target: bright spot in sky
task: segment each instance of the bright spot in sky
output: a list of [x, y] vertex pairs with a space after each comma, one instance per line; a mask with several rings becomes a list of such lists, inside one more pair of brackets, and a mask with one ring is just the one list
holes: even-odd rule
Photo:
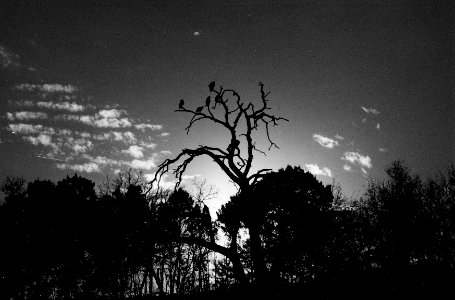
[[200, 32], [199, 31], [195, 31], [193, 34], [193, 36], [199, 36], [200, 34]]

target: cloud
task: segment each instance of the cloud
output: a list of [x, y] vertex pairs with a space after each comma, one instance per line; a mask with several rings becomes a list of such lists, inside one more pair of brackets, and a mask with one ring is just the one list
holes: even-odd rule
[[70, 84], [69, 85], [53, 84], [45, 84], [39, 85], [35, 84], [31, 84], [25, 83], [27, 84], [20, 84], [15, 86], [15, 89], [23, 91], [37, 91], [45, 93], [69, 93], [69, 94], [73, 93], [77, 91], [76, 87]]
[[21, 112], [9, 113], [8, 111], [7, 115], [7, 118], [9, 121], [20, 120], [20, 121], [25, 120], [41, 119], [45, 119], [48, 117], [47, 113], [41, 112], [19, 111]]
[[165, 137], [165, 136], [169, 136], [171, 134], [167, 132], [164, 132], [160, 134], [160, 136]]
[[376, 128], [378, 130], [381, 128], [380, 123], [377, 123]]
[[7, 50], [4, 46], [0, 45], [0, 66], [5, 69], [17, 69], [20, 67], [19, 60], [19, 56], [16, 54], [14, 54]]
[[99, 134], [92, 135], [94, 139], [100, 141], [107, 140], [120, 141], [126, 144], [133, 144], [137, 143], [137, 139], [135, 135], [135, 134], [129, 131], [122, 132], [116, 131], [108, 131], [110, 132], [106, 132]]
[[154, 157], [144, 160], [135, 159], [127, 164], [129, 165], [129, 166], [136, 169], [142, 169], [149, 170], [156, 167], [156, 162]]
[[306, 167], [309, 171], [311, 173], [314, 175], [318, 175], [332, 177], [332, 173], [330, 169], [326, 167], [325, 167], [322, 169], [321, 170], [317, 164], [305, 164]]
[[122, 153], [126, 153], [135, 158], [143, 158], [144, 154], [143, 155], [144, 148], [141, 147], [136, 145], [132, 145], [126, 150], [122, 150]]
[[346, 160], [352, 163], [352, 164], [356, 164], [356, 163], [363, 167], [369, 168], [373, 167], [372, 166], [371, 160], [369, 156], [365, 156], [357, 152], [345, 152], [343, 157], [341, 158], [344, 160]]
[[41, 125], [36, 125], [20, 123], [16, 123], [18, 124], [8, 124], [8, 131], [9, 129], [12, 133], [25, 134], [35, 134], [40, 132], [44, 130], [45, 127]]
[[379, 151], [385, 153], [383, 152], [387, 152], [387, 149], [385, 148], [380, 148], [378, 149]]
[[345, 164], [344, 166], [343, 164], [343, 169], [348, 172], [350, 172], [352, 170], [351, 166]]
[[344, 140], [344, 137], [338, 134], [336, 134], [335, 137], [336, 138], [340, 140]]
[[99, 172], [101, 171], [99, 167], [96, 163], [90, 162], [89, 163], [79, 164], [59, 164], [61, 163], [56, 164], [57, 168], [61, 169], [61, 170], [65, 169], [69, 169], [78, 172], [84, 172], [88, 173]]
[[124, 164], [125, 164], [125, 162], [105, 157], [106, 156], [99, 156], [93, 157], [89, 155], [83, 155], [83, 158], [87, 159], [91, 162], [95, 163], [98, 165], [105, 165], [120, 166]]
[[148, 124], [140, 123], [142, 124], [138, 124], [134, 125], [135, 128], [140, 130], [144, 132], [145, 132], [145, 129], [148, 128], [153, 131], [162, 130], [163, 126], [161, 125]]
[[80, 138], [76, 139], [72, 137], [66, 137], [62, 142], [65, 146], [72, 150], [73, 150], [73, 154], [76, 154], [85, 153], [90, 150], [93, 149], [93, 143], [89, 140], [85, 138]]
[[368, 172], [363, 168], [361, 168], [361, 170], [364, 176], [367, 176], [368, 174]]
[[165, 155], [172, 155], [172, 152], [167, 150], [163, 150], [159, 152], [162, 154]]
[[96, 114], [94, 116], [90, 115], [63, 115], [56, 117], [59, 119], [78, 121], [87, 125], [100, 128], [122, 128], [131, 127], [132, 123], [129, 119], [125, 117], [121, 118], [122, 115], [126, 112], [122, 110], [112, 109], [107, 110], [101, 110]]
[[373, 108], [366, 108], [363, 106], [361, 107], [364, 112], [367, 113], [371, 113], [375, 115], [378, 115], [380, 112], [377, 110]]
[[79, 112], [85, 110], [85, 106], [78, 104], [74, 102], [70, 103], [71, 102], [55, 103], [51, 101], [47, 102], [45, 102], [41, 101], [37, 103], [37, 106], [43, 108], [58, 110], [66, 110], [72, 112]]
[[58, 146], [52, 141], [52, 137], [50, 135], [42, 133], [40, 133], [37, 137], [31, 136], [23, 136], [22, 138], [27, 141], [31, 143], [36, 146], [41, 145], [45, 146], [50, 147], [53, 149], [54, 153], [58, 152], [59, 150]]
[[313, 134], [313, 139], [317, 142], [322, 146], [326, 148], [330, 148], [331, 149], [335, 147], [335, 146], [339, 146], [339, 143], [336, 141], [330, 138], [317, 134]]

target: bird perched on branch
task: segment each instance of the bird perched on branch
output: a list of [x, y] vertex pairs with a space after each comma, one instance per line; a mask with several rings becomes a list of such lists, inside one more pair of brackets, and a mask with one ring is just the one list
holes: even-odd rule
[[204, 107], [205, 106], [201, 106], [197, 108], [196, 111], [198, 113], [202, 112], [202, 111]]
[[182, 98], [179, 103], [179, 109], [183, 109], [184, 107], [184, 101]]
[[211, 100], [210, 96], [209, 95], [206, 99], [205, 104], [208, 108], [209, 107]]
[[209, 90], [211, 93], [214, 89], [215, 85], [215, 81], [213, 81], [208, 85], [209, 88]]

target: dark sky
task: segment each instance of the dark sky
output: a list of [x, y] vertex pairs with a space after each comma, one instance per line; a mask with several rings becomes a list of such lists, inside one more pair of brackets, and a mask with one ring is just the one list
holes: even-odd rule
[[[188, 106], [199, 106], [208, 94], [207, 84], [213, 80], [227, 88], [233, 88], [247, 101], [259, 102], [259, 80], [270, 92], [270, 103], [274, 113], [290, 119], [273, 130], [272, 135], [280, 147], [269, 152], [266, 157], [257, 154], [256, 168], [270, 167], [276, 169], [288, 165], [298, 165], [318, 175], [319, 180], [329, 183], [334, 179], [340, 183], [348, 196], [357, 195], [370, 178], [381, 179], [385, 168], [394, 159], [404, 159], [414, 171], [426, 176], [447, 168], [455, 158], [453, 57], [454, 53], [454, 9], [447, 2], [357, 1], [185, 1], [105, 1], [29, 1], [2, 1], [0, 12], [0, 180], [8, 175], [58, 180], [75, 171], [98, 182], [106, 175], [133, 167], [152, 175], [163, 158], [176, 156], [182, 148], [201, 144], [228, 145], [221, 129], [203, 122], [187, 135], [184, 130], [191, 116], [175, 112], [179, 99], [184, 98]], [[195, 160], [187, 172], [188, 180], [193, 176], [207, 179], [219, 188], [221, 200], [211, 205], [216, 208], [235, 190], [208, 159]], [[257, 136], [260, 145], [264, 136]]]

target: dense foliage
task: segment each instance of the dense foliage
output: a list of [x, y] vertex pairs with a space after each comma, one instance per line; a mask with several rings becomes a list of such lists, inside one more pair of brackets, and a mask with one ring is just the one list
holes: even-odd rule
[[[404, 163], [394, 161], [386, 171], [388, 178], [381, 182], [371, 182], [360, 200], [344, 199], [333, 186], [325, 186], [312, 175], [298, 167], [288, 167], [264, 176], [247, 195], [240, 193], [219, 209], [217, 219], [213, 221], [201, 195], [192, 195], [182, 189], [171, 192], [148, 193], [140, 174], [131, 172], [120, 174], [118, 178], [101, 186], [97, 193], [94, 182], [79, 176], [67, 177], [56, 183], [46, 180], [37, 180], [27, 183], [21, 178], [6, 178], [1, 187], [7, 198], [0, 208], [0, 299], [85, 299], [91, 297], [117, 298], [145, 297], [161, 295], [210, 295], [214, 290], [225, 296], [233, 295], [238, 281], [232, 262], [214, 243], [234, 245], [241, 257], [242, 270], [249, 282], [253, 282], [247, 225], [252, 222], [260, 225], [261, 250], [266, 264], [269, 283], [267, 293], [276, 296], [298, 291], [319, 299], [336, 298], [345, 295], [371, 298], [392, 295], [409, 296], [410, 291], [422, 295], [443, 291], [455, 278], [455, 168], [451, 168], [445, 173], [425, 180], [412, 173]], [[238, 234], [240, 228], [245, 228], [245, 234]], [[250, 201], [242, 201], [242, 197], [249, 197]]]

